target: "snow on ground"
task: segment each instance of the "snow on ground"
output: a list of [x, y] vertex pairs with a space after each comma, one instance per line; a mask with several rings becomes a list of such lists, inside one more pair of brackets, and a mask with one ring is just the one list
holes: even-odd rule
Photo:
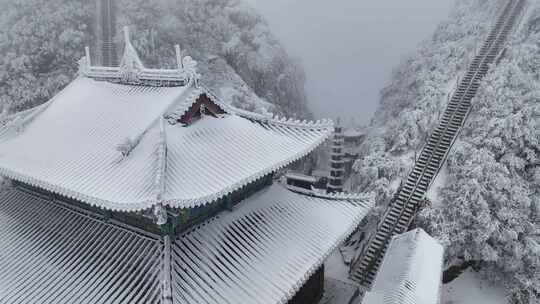
[[368, 236], [373, 233], [377, 226], [377, 221], [370, 221], [359, 228], [340, 249], [341, 256], [342, 256], [346, 264], [349, 265], [355, 258], [360, 249], [363, 247], [366, 240], [366, 236]]
[[348, 278], [349, 267], [344, 263], [342, 255], [339, 248], [338, 248], [328, 257], [325, 263], [325, 276], [328, 277], [346, 282], [352, 283]]
[[445, 186], [448, 174], [446, 164], [443, 165], [443, 166], [436, 177], [431, 186], [426, 194], [426, 196], [432, 203], [432, 207], [437, 208], [441, 206], [441, 200], [439, 194], [440, 194], [440, 190]]
[[325, 292], [319, 304], [348, 304], [355, 293], [357, 289], [357, 287], [348, 283], [343, 282], [332, 278], [325, 278]]
[[441, 304], [507, 304], [507, 301], [504, 288], [501, 286], [495, 286], [481, 279], [479, 275], [472, 270], [468, 269], [456, 279], [450, 283], [443, 286], [441, 297]]
[[330, 257], [325, 261], [325, 292], [320, 304], [348, 304], [350, 300], [356, 292], [357, 288], [352, 281], [349, 280], [348, 275], [349, 267], [344, 263], [342, 255], [339, 249], [336, 249]]

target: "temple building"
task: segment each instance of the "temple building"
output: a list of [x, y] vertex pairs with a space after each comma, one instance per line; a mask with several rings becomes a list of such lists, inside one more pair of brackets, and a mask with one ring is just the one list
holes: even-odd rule
[[308, 155], [332, 135], [334, 127], [331, 121], [299, 121], [248, 112], [223, 103], [203, 85], [194, 60], [182, 54], [176, 46], [177, 64], [173, 69], [150, 69], [145, 67], [130, 42], [129, 32], [125, 30], [125, 49], [118, 66], [96, 66], [92, 64], [89, 48], [80, 63], [80, 75], [51, 100], [35, 108], [8, 116], [0, 122], [0, 174], [12, 184], [0, 194], [0, 303], [263, 303], [316, 303], [323, 293], [324, 261], [357, 227], [373, 205], [373, 199], [363, 195], [300, 193], [290, 191], [273, 180], [277, 172]]
[[442, 283], [444, 247], [421, 229], [416, 229], [393, 237], [371, 290], [365, 294], [362, 304], [440, 304], [440, 292]]

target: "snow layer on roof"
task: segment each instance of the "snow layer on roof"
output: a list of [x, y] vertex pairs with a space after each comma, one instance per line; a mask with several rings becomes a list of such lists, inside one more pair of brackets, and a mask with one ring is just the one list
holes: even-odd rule
[[366, 134], [365, 130], [356, 129], [352, 128], [348, 128], [343, 132], [343, 136], [346, 137], [358, 137], [365, 136]]
[[0, 193], [0, 303], [42, 304], [77, 303], [81, 304], [108, 303], [161, 303], [160, 266], [163, 246], [160, 240], [143, 236], [72, 211], [17, 190]]
[[[140, 207], [153, 198], [152, 186], [147, 182], [155, 177], [154, 143], [158, 140], [159, 128], [152, 128], [159, 116], [176, 100], [182, 97], [186, 88], [163, 88], [120, 85], [79, 78], [62, 91], [44, 111], [22, 130], [13, 134], [7, 134], [5, 140], [0, 143], [0, 171], [9, 177], [100, 206], [121, 209], [124, 204], [137, 203]], [[127, 158], [123, 159], [117, 147], [128, 139], [135, 141], [140, 137], [140, 142]], [[147, 131], [146, 136], [140, 136]]]
[[206, 117], [188, 128], [184, 128], [177, 125], [167, 127], [168, 158], [165, 202], [169, 205], [177, 207], [193, 207], [208, 201], [212, 201], [270, 173], [287, 166], [290, 162], [306, 155], [323, 141], [331, 133], [331, 129], [307, 130], [256, 122], [234, 115], [228, 115], [223, 118]]
[[176, 303], [286, 303], [324, 262], [333, 251], [357, 226], [372, 206], [371, 202], [360, 200], [341, 201], [310, 197], [292, 193], [278, 185], [274, 185], [248, 200], [233, 212], [225, 214], [195, 229], [176, 241], [173, 256], [174, 265], [173, 276], [175, 284], [173, 290]]
[[290, 171], [292, 172], [288, 172], [285, 174], [286, 178], [297, 180], [314, 183], [318, 181], [316, 177], [308, 175], [302, 174], [303, 173], [294, 172]]
[[443, 246], [421, 229], [415, 230], [396, 236], [392, 239], [371, 291], [366, 294], [363, 300], [362, 304], [435, 304], [439, 303], [443, 261]]
[[333, 200], [308, 197], [290, 192], [278, 185], [274, 185], [250, 198], [230, 212], [223, 213], [176, 239], [172, 245], [172, 274], [165, 274], [163, 257], [167, 251], [161, 238], [142, 234], [67, 208], [14, 189], [0, 193], [0, 303], [89, 303], [161, 303], [165, 292], [161, 279], [166, 275], [172, 278], [173, 303], [249, 303], [270, 304], [286, 302], [323, 263], [325, 259], [356, 227], [373, 205], [373, 200]]
[[123, 211], [137, 211], [161, 203], [180, 208], [199, 206], [216, 200], [263, 176], [281, 168], [309, 153], [332, 133], [332, 124], [311, 124], [288, 121], [279, 121], [241, 111], [236, 112], [227, 107], [230, 113], [222, 118], [206, 116], [188, 127], [166, 123], [161, 128], [163, 116], [180, 117], [205, 90], [193, 87], [150, 87], [121, 85], [79, 77], [45, 106], [33, 112], [29, 119], [19, 119], [22, 123], [7, 123], [0, 131], [0, 174], [99, 207]]
[[502, 283], [495, 284], [470, 268], [469, 268], [450, 283], [443, 285], [442, 296], [442, 303], [469, 304], [505, 304], [512, 303], [510, 299], [509, 293]]

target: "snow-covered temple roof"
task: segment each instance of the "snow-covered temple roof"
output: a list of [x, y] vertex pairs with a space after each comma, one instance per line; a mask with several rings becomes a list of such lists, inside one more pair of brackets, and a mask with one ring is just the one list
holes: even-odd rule
[[344, 130], [343, 135], [345, 137], [350, 137], [352, 138], [357, 137], [361, 137], [366, 135], [366, 131], [362, 129], [350, 128], [348, 128]]
[[313, 176], [303, 174], [299, 172], [290, 171], [285, 174], [285, 176], [286, 178], [298, 180], [308, 182], [314, 183], [317, 182], [317, 178]]
[[443, 254], [444, 250], [441, 244], [421, 229], [416, 229], [396, 236], [392, 239], [371, 291], [366, 293], [362, 303], [367, 304], [438, 304], [439, 300], [443, 266]]
[[[331, 121], [303, 122], [246, 112], [222, 103], [206, 89], [198, 85], [192, 60], [184, 60], [184, 66], [176, 70], [152, 71], [143, 67], [129, 42], [120, 68], [91, 67], [86, 60], [82, 60], [82, 74], [50, 101], [36, 108], [5, 118], [0, 125], [0, 175], [99, 207], [119, 211], [137, 211], [160, 204], [178, 208], [191, 208], [212, 202], [307, 155], [332, 134], [333, 126]], [[203, 105], [217, 108], [217, 113], [210, 113], [186, 125], [180, 120], [184, 115], [206, 110]], [[147, 84], [157, 79], [168, 83], [164, 86]], [[181, 77], [171, 82], [167, 77], [171, 73]]]
[[[225, 212], [173, 240], [170, 247], [159, 237], [127, 228], [118, 223], [105, 221], [86, 212], [75, 210], [59, 202], [53, 203], [15, 189], [0, 193], [0, 266], [0, 302], [11, 303], [160, 303], [169, 294], [174, 303], [257, 303], [262, 304], [285, 303], [322, 264], [325, 258], [351, 233], [373, 205], [369, 199], [327, 199], [304, 196], [290, 192], [275, 184], [237, 206], [233, 212]], [[167, 264], [171, 265], [171, 273], [166, 273]]]

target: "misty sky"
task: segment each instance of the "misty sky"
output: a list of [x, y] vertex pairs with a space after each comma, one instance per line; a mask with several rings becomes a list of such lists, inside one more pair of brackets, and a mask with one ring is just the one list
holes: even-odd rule
[[291, 55], [300, 59], [306, 71], [307, 77], [307, 85], [310, 107], [318, 118], [334, 118], [340, 116], [348, 120], [353, 115], [358, 123], [368, 123], [379, 102], [379, 93], [389, 79], [392, 69], [408, 54], [412, 53], [420, 42], [431, 35], [439, 23], [447, 17], [453, 5], [454, 0], [335, 0], [331, 1], [313, 0], [246, 0], [266, 17], [274, 33], [285, 45]]

